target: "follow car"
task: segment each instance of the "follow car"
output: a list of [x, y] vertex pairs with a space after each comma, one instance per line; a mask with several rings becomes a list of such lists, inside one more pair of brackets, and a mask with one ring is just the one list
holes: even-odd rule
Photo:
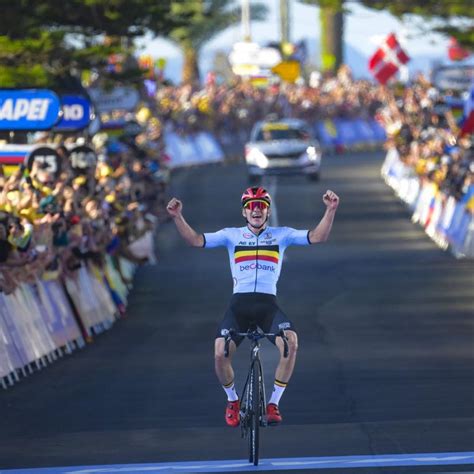
[[277, 121], [261, 121], [256, 123], [251, 131], [250, 140], [245, 147], [245, 157], [250, 183], [257, 183], [264, 175], [304, 174], [316, 182], [320, 178], [321, 156], [321, 149], [319, 143], [315, 138], [308, 124], [302, 120], [294, 119], [282, 119]]

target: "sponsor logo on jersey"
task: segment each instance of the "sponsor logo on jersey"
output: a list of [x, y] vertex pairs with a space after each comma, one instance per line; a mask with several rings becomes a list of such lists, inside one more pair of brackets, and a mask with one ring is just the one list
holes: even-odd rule
[[262, 260], [272, 262], [278, 264], [279, 262], [279, 245], [274, 245], [272, 246], [268, 246], [255, 248], [251, 248], [240, 246], [236, 246], [234, 252], [234, 257], [235, 263], [240, 263], [246, 261]]
[[250, 239], [254, 237], [253, 234], [249, 233], [243, 233], [243, 237], [247, 239]]
[[267, 232], [263, 234], [263, 238], [266, 239], [272, 239], [272, 234], [269, 232]]
[[262, 264], [258, 263], [251, 263], [253, 264], [241, 265], [239, 267], [240, 271], [245, 271], [259, 269], [257, 270], [262, 270], [266, 271], [275, 272], [275, 268], [271, 265]]

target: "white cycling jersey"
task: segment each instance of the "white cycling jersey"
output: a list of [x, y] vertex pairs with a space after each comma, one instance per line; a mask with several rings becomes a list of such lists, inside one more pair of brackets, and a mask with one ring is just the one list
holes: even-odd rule
[[310, 245], [308, 230], [298, 230], [288, 227], [268, 227], [257, 236], [246, 227], [238, 228], [225, 228], [213, 233], [204, 233], [204, 248], [210, 248], [222, 246], [227, 247], [234, 285], [233, 293], [242, 293], [257, 292], [276, 295], [277, 283], [280, 273], [285, 249], [291, 245]]

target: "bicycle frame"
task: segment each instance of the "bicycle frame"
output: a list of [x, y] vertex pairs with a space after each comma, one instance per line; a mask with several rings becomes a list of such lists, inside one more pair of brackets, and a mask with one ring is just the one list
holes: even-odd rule
[[229, 345], [233, 335], [242, 337], [246, 337], [251, 340], [250, 368], [247, 377], [242, 393], [240, 413], [241, 435], [243, 439], [248, 437], [249, 443], [249, 462], [258, 465], [259, 457], [259, 427], [267, 427], [266, 410], [266, 400], [263, 370], [259, 355], [260, 349], [259, 340], [265, 337], [281, 337], [284, 343], [284, 358], [288, 357], [288, 340], [283, 330], [278, 334], [260, 332], [257, 327], [249, 329], [248, 333], [237, 333], [231, 329], [225, 339], [225, 344], [224, 355], [228, 358], [229, 350]]

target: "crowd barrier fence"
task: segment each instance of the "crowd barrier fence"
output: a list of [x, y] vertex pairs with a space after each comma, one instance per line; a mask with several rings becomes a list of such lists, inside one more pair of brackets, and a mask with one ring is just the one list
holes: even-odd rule
[[37, 280], [33, 283], [22, 283], [10, 294], [0, 293], [0, 377], [1, 385], [6, 388], [35, 370], [39, 370], [60, 357], [82, 347], [96, 335], [110, 328], [122, 314], [126, 305], [129, 286], [125, 283], [132, 280], [136, 265], [125, 259], [107, 256], [103, 269], [89, 262], [80, 268], [73, 277], [66, 277], [62, 279]]
[[226, 158], [220, 145], [214, 136], [208, 132], [201, 132], [194, 134], [180, 134], [171, 129], [164, 131], [164, 139], [166, 146], [166, 152], [170, 158], [170, 168], [176, 168], [191, 165], [221, 162]]
[[471, 184], [467, 192], [461, 200], [456, 200], [453, 196], [449, 196], [442, 192], [435, 183], [419, 178], [411, 167], [402, 162], [396, 149], [392, 148], [388, 151], [381, 170], [382, 177], [402, 201], [406, 203], [412, 212], [412, 221], [422, 226], [429, 237], [440, 247], [444, 249], [450, 249], [454, 256], [458, 258], [474, 258], [474, 212], [470, 207], [474, 194], [474, 185]]
[[384, 129], [376, 120], [352, 119], [342, 119], [337, 118], [318, 121], [314, 125], [314, 130], [316, 135], [319, 139], [323, 149], [330, 152], [341, 152], [347, 150], [362, 150], [374, 148], [379, 148], [386, 140], [386, 134]]
[[[323, 150], [332, 153], [341, 152], [349, 150], [363, 150], [380, 148], [386, 140], [386, 133], [382, 126], [375, 120], [354, 119], [336, 119], [319, 120], [312, 125], [315, 134], [318, 139]], [[171, 157], [170, 167], [175, 168], [192, 165], [221, 162], [225, 159], [225, 154], [220, 143], [212, 133], [203, 131], [195, 134], [186, 134], [178, 133], [171, 127], [166, 127], [164, 133], [164, 138], [167, 154]], [[224, 134], [221, 138], [226, 141], [226, 145], [235, 141], [242, 147], [246, 140], [240, 133], [232, 136]]]

